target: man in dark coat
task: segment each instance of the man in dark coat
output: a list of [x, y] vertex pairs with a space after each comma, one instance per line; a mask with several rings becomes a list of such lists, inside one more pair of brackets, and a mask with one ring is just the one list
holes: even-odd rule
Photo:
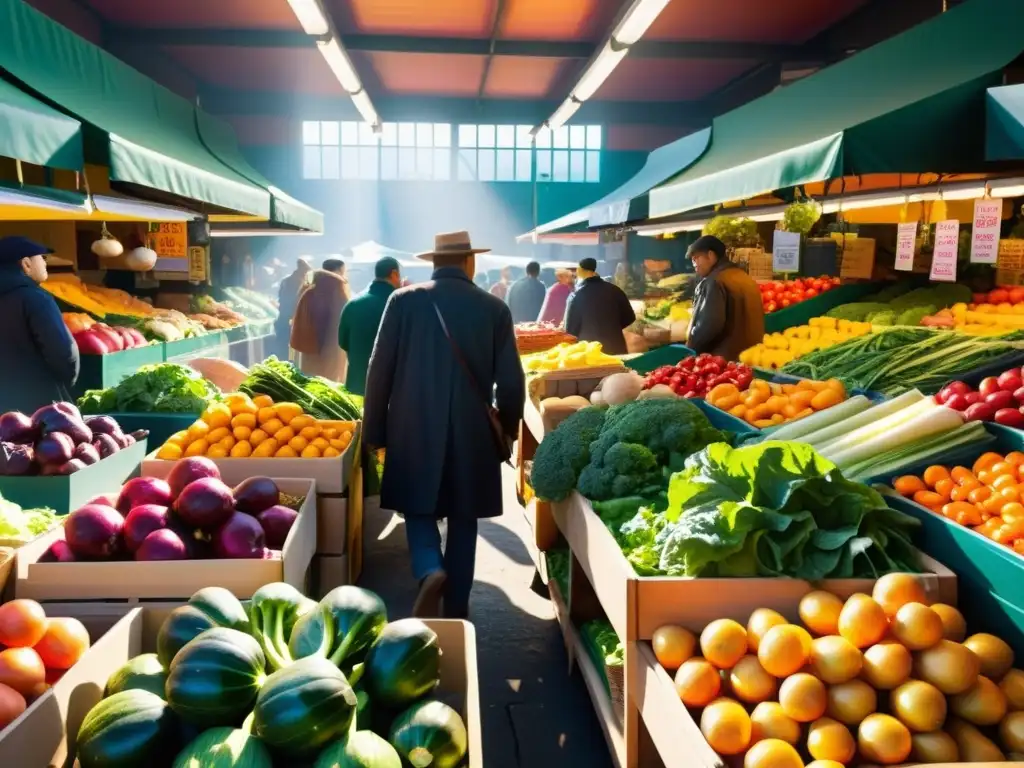
[[364, 395], [368, 365], [388, 298], [401, 285], [400, 266], [397, 260], [391, 257], [383, 257], [375, 264], [375, 278], [363, 293], [349, 301], [342, 312], [338, 336], [339, 346], [348, 354], [348, 368], [345, 383], [346, 389], [355, 394]]
[[39, 286], [48, 276], [44, 254], [54, 253], [52, 249], [22, 237], [0, 238], [0, 328], [0, 359], [8, 361], [14, 368], [0, 383], [0, 410], [31, 414], [38, 408], [53, 402], [68, 401], [79, 373], [79, 355], [77, 346], [65, 324], [54, 298]]
[[583, 341], [596, 341], [601, 343], [603, 352], [612, 355], [626, 354], [627, 350], [623, 330], [635, 322], [637, 316], [625, 294], [618, 286], [601, 278], [596, 272], [597, 264], [594, 258], [584, 258], [578, 263], [577, 278], [581, 281], [578, 288], [569, 298], [566, 311], [565, 326], [566, 332]]
[[748, 274], [728, 259], [724, 243], [715, 236], [708, 235], [700, 238], [689, 247], [688, 254], [700, 279], [695, 291], [687, 345], [697, 352], [718, 355], [728, 360], [738, 360], [740, 352], [761, 342], [765, 333], [765, 322], [763, 304], [757, 284]]
[[[413, 614], [420, 617], [437, 616], [442, 598], [446, 618], [466, 618], [474, 574], [478, 519], [502, 515], [502, 461], [487, 410], [493, 400], [504, 434], [515, 435], [523, 413], [525, 381], [516, 346], [511, 313], [503, 301], [474, 285], [475, 255], [486, 251], [472, 248], [467, 231], [436, 236], [434, 250], [418, 256], [434, 262], [432, 280], [395, 291], [388, 300], [369, 366], [364, 407], [364, 440], [370, 450], [385, 448], [381, 506], [404, 515], [413, 573], [421, 584]], [[443, 555], [437, 520], [447, 518], [447, 542]]]
[[512, 284], [508, 292], [506, 299], [512, 314], [514, 323], [531, 322], [537, 321], [545, 296], [545, 286], [539, 281], [540, 267], [538, 262], [532, 261], [526, 267], [526, 275]]

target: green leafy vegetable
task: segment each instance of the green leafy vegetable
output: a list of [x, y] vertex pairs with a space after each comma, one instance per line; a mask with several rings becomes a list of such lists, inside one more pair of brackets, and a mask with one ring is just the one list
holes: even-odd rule
[[102, 390], [88, 390], [77, 403], [83, 414], [117, 413], [202, 413], [210, 401], [219, 399], [220, 390], [191, 367], [170, 363], [143, 366], [114, 387]]
[[54, 528], [61, 520], [54, 511], [46, 508], [30, 509], [24, 509], [17, 504], [0, 497], [0, 543], [9, 546], [18, 546], [26, 543]]
[[303, 407], [304, 412], [318, 419], [333, 420], [361, 420], [363, 399], [346, 391], [343, 387], [320, 377], [307, 377], [290, 363], [281, 361], [272, 356], [263, 362], [250, 368], [250, 374], [240, 386], [240, 391], [250, 395], [268, 395], [276, 402], [293, 402]]

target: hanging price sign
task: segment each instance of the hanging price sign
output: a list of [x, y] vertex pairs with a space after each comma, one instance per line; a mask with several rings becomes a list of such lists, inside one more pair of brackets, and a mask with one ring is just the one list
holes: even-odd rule
[[794, 273], [799, 271], [800, 243], [800, 234], [775, 229], [773, 244], [773, 271], [783, 273]]
[[918, 225], [918, 221], [898, 223], [895, 263], [895, 269], [902, 271], [913, 271]]
[[188, 278], [190, 282], [206, 282], [208, 273], [208, 251], [206, 247], [198, 246], [188, 247]]
[[147, 247], [155, 251], [158, 257], [171, 258], [186, 258], [188, 248], [187, 225], [182, 222], [163, 222], [161, 223], [150, 223], [147, 239]]
[[970, 260], [973, 263], [993, 264], [997, 263], [1002, 209], [1002, 200], [980, 199], [975, 201], [972, 234]]
[[959, 238], [959, 221], [954, 219], [937, 222], [935, 226], [935, 241], [930, 274], [930, 280], [956, 282]]

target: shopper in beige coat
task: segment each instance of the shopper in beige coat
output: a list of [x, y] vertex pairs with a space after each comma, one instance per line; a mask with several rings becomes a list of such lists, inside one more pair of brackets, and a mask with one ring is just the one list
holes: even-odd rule
[[297, 365], [306, 375], [323, 377], [340, 383], [344, 381], [347, 367], [346, 355], [338, 344], [337, 332], [342, 311], [349, 298], [348, 283], [340, 272], [329, 268], [334, 266], [329, 259], [324, 265], [325, 269], [314, 271], [312, 283], [300, 297], [291, 332], [291, 346], [298, 354]]

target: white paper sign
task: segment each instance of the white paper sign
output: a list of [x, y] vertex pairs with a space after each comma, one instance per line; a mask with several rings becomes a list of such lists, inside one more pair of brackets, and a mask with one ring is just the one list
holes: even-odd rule
[[792, 273], [798, 272], [799, 268], [800, 234], [775, 229], [773, 243], [773, 272]]
[[918, 227], [918, 221], [898, 223], [895, 269], [903, 271], [912, 271], [914, 259]]
[[959, 238], [959, 220], [947, 220], [939, 222], [935, 225], [935, 241], [930, 276], [931, 280], [952, 282], [956, 281]]
[[1002, 200], [978, 199], [974, 205], [974, 215], [970, 259], [972, 263], [994, 264], [997, 262], [1002, 210]]

